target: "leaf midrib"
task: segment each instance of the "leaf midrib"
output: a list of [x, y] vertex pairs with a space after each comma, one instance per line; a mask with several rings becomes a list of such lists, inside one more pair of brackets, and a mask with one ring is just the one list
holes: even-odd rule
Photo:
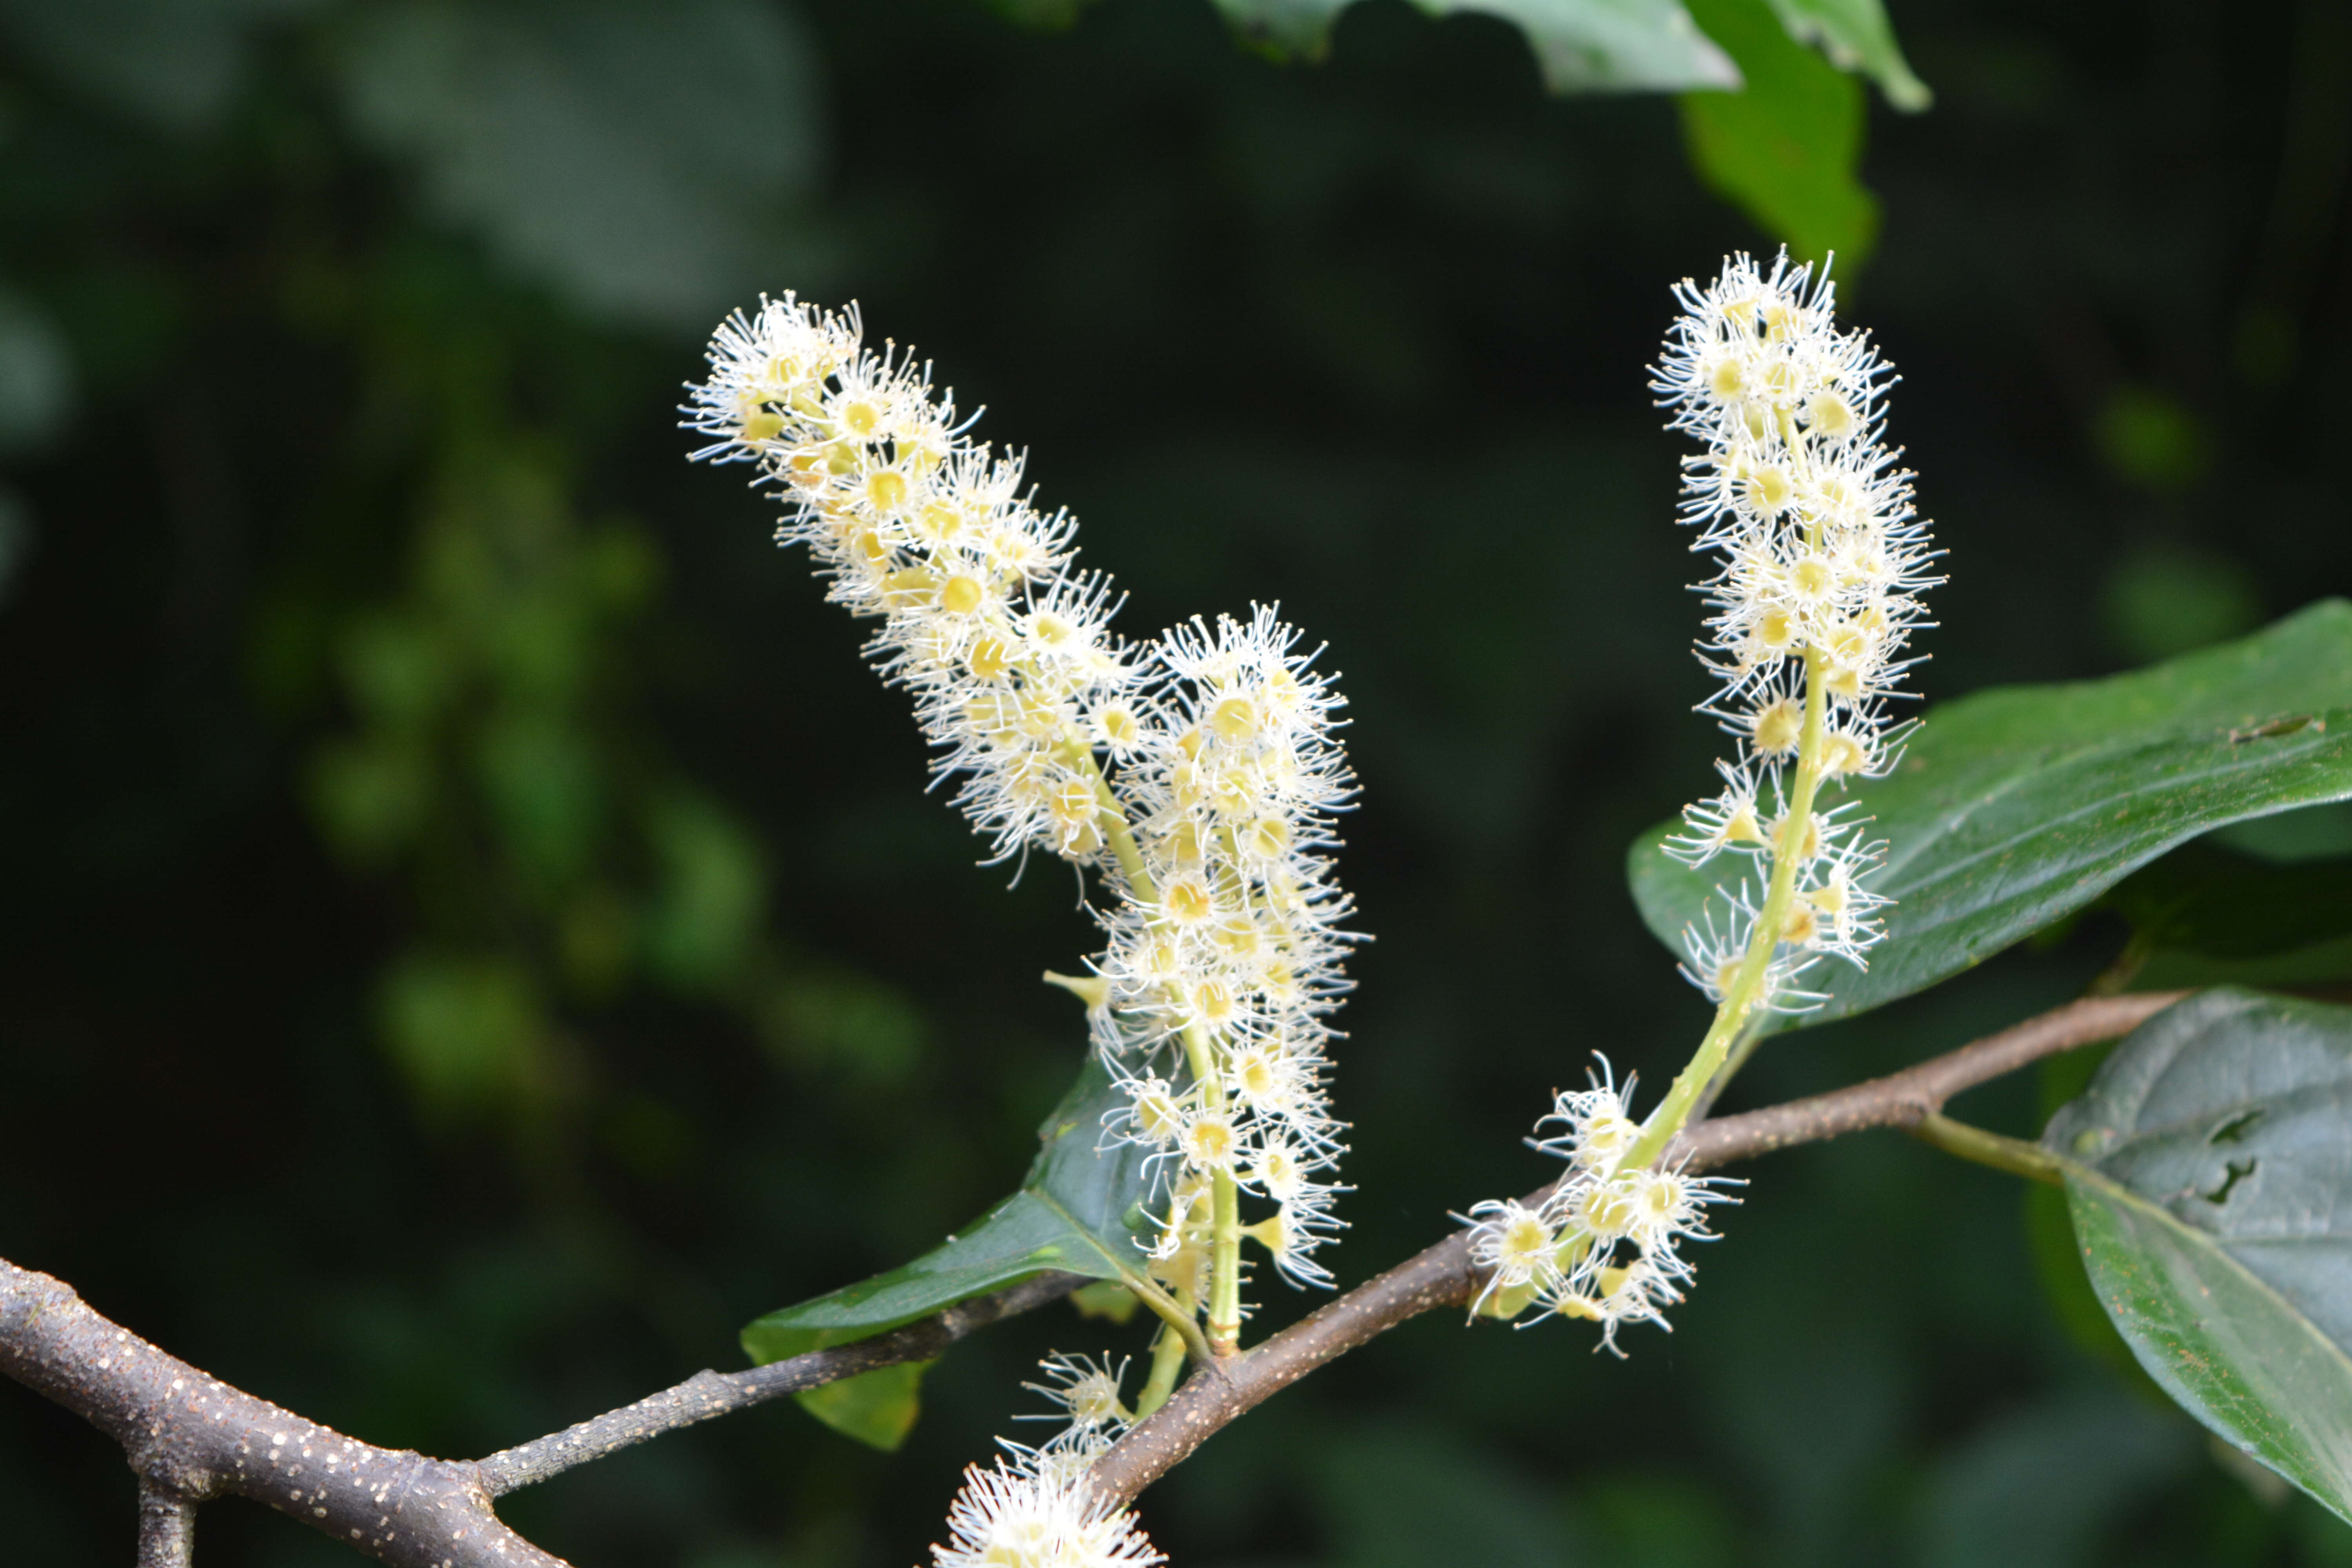
[[2057, 1161], [2070, 1179], [2077, 1179], [2096, 1186], [2108, 1197], [2156, 1219], [2166, 1228], [2191, 1240], [2201, 1250], [2219, 1260], [2284, 1312], [2343, 1371], [2347, 1382], [2352, 1382], [2352, 1354], [2324, 1332], [2303, 1310], [2237, 1258], [2214, 1237], [2184, 1224], [2168, 1212], [2094, 1168], [2059, 1155]]

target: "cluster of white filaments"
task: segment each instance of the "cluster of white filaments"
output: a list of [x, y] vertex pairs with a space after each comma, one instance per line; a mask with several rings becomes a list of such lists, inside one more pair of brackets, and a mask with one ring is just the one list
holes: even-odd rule
[[1824, 954], [1859, 964], [1884, 930], [1874, 914], [1886, 901], [1863, 884], [1885, 852], [1843, 805], [1821, 806], [1819, 787], [1891, 770], [1908, 726], [1891, 718], [1910, 633], [1923, 622], [1918, 593], [1937, 581], [1926, 524], [1912, 511], [1910, 478], [1882, 441], [1882, 397], [1894, 377], [1864, 332], [1835, 329], [1832, 284], [1783, 258], [1768, 273], [1738, 256], [1705, 289], [1686, 279], [1676, 291], [1685, 312], [1673, 328], [1654, 383], [1677, 427], [1705, 442], [1706, 453], [1686, 459], [1683, 519], [1699, 531], [1693, 549], [1716, 552], [1720, 569], [1702, 585], [1712, 611], [1700, 656], [1723, 684], [1704, 707], [1738, 740], [1737, 758], [1718, 764], [1724, 790], [1690, 807], [1666, 851], [1695, 868], [1725, 852], [1749, 858], [1755, 869], [1685, 934], [1687, 975], [1718, 1003], [1745, 980], [1748, 1006], [1800, 1010], [1812, 1001], [1797, 982]]
[[1041, 1446], [1001, 1442], [1005, 1454], [991, 1468], [970, 1467], [949, 1519], [950, 1542], [932, 1549], [937, 1568], [1141, 1568], [1166, 1561], [1141, 1532], [1131, 1511], [1104, 1507], [1087, 1495], [1087, 1468], [1135, 1419], [1120, 1394], [1124, 1363], [1116, 1369], [1087, 1357], [1055, 1354], [1041, 1363], [1045, 1382], [1024, 1384], [1055, 1405], [1055, 1411], [1028, 1418], [1064, 1422], [1064, 1430]]
[[[1335, 1232], [1333, 1170], [1343, 1148], [1325, 1088], [1350, 904], [1333, 880], [1331, 817], [1353, 791], [1336, 731], [1340, 698], [1273, 609], [1181, 626], [1149, 643], [1127, 643], [1109, 626], [1119, 601], [1106, 575], [1076, 568], [1074, 520], [1034, 507], [1019, 458], [977, 441], [911, 355], [865, 348], [856, 310], [825, 312], [787, 296], [721, 324], [686, 414], [712, 440], [697, 458], [752, 463], [791, 506], [778, 539], [807, 545], [834, 600], [878, 623], [868, 649], [879, 670], [912, 694], [940, 777], [958, 780], [957, 801], [1003, 860], [1041, 850], [1099, 873], [1108, 949], [1070, 988], [1087, 1000], [1091, 1036], [1127, 1102], [1105, 1120], [1108, 1142], [1145, 1146], [1157, 1181], [1150, 1268], [1178, 1311], [1205, 1317], [1210, 1342], [1230, 1349], [1241, 1327], [1241, 1242], [1255, 1242], [1294, 1283], [1328, 1283], [1314, 1254]], [[1014, 1509], [1063, 1509], [1051, 1475], [1076, 1450], [1064, 1444], [973, 1479], [990, 1520]], [[941, 1562], [1093, 1562], [1097, 1558], [970, 1555]]]
[[1737, 256], [1707, 287], [1686, 279], [1654, 384], [1675, 427], [1696, 436], [1707, 450], [1686, 460], [1682, 520], [1698, 530], [1694, 550], [1715, 552], [1718, 570], [1700, 586], [1711, 609], [1700, 657], [1722, 684], [1704, 705], [1738, 742], [1717, 795], [1690, 806], [1664, 850], [1696, 869], [1727, 852], [1747, 861], [1684, 933], [1686, 974], [1719, 1005], [1698, 1051], [1645, 1123], [1604, 1071], [1588, 1090], [1559, 1095], [1536, 1144], [1572, 1167], [1537, 1204], [1491, 1200], [1471, 1210], [1473, 1255], [1486, 1276], [1477, 1309], [1507, 1319], [1528, 1308], [1598, 1321], [1611, 1350], [1622, 1324], [1663, 1320], [1692, 1276], [1678, 1242], [1705, 1235], [1704, 1208], [1725, 1198], [1719, 1184], [1658, 1163], [1740, 1039], [1767, 1010], [1800, 1011], [1819, 1002], [1800, 982], [1826, 955], [1863, 965], [1887, 900], [1864, 884], [1885, 853], [1845, 802], [1823, 805], [1822, 788], [1889, 772], [1909, 727], [1889, 715], [1936, 553], [1911, 506], [1910, 477], [1882, 441], [1882, 398], [1893, 376], [1864, 333], [1835, 329], [1831, 284], [1781, 257], [1768, 272]]
[[1517, 1200], [1484, 1201], [1470, 1211], [1473, 1258], [1486, 1277], [1475, 1308], [1514, 1317], [1531, 1305], [1542, 1310], [1532, 1321], [1555, 1313], [1600, 1322], [1601, 1344], [1622, 1355], [1615, 1336], [1625, 1324], [1650, 1322], [1665, 1328], [1664, 1309], [1681, 1300], [1694, 1268], [1679, 1250], [1684, 1239], [1712, 1239], [1704, 1223], [1706, 1205], [1727, 1200], [1727, 1181], [1633, 1164], [1627, 1159], [1643, 1131], [1630, 1114], [1632, 1082], [1616, 1086], [1604, 1062], [1586, 1090], [1558, 1093], [1551, 1114], [1538, 1123], [1534, 1147], [1568, 1161], [1570, 1171], [1531, 1205]]
[[1339, 1226], [1330, 1210], [1339, 1188], [1326, 1179], [1344, 1149], [1325, 1090], [1331, 1015], [1345, 986], [1339, 969], [1349, 903], [1331, 879], [1329, 816], [1349, 794], [1349, 773], [1332, 734], [1339, 698], [1295, 649], [1296, 634], [1262, 608], [1248, 621], [1175, 627], [1153, 652], [1171, 678], [1155, 712], [1157, 723], [1119, 777], [1132, 797], [1143, 897], [1129, 897], [1109, 919], [1110, 948], [1097, 966], [1108, 995], [1093, 1013], [1097, 1036], [1131, 1101], [1115, 1134], [1152, 1150], [1173, 1172], [1154, 1254], [1154, 1274], [1183, 1300], [1209, 1301], [1217, 1230], [1221, 1184], [1269, 1201], [1273, 1213], [1243, 1229], [1294, 1283], [1327, 1285], [1331, 1278], [1312, 1256]]
[[1073, 520], [1035, 510], [1023, 487], [1021, 460], [975, 442], [911, 357], [864, 349], [856, 313], [822, 312], [788, 297], [722, 324], [688, 413], [714, 440], [698, 458], [754, 462], [793, 505], [779, 540], [808, 545], [837, 601], [881, 622], [869, 648], [877, 666], [912, 692], [940, 775], [960, 779], [958, 801], [1003, 858], [1041, 849], [1104, 873], [1109, 946], [1085, 984], [1095, 1041], [1129, 1099], [1110, 1133], [1169, 1156], [1155, 1268], [1162, 1282], [1205, 1311], [1219, 1223], [1213, 1194], [1223, 1181], [1270, 1201], [1274, 1212], [1242, 1228], [1294, 1282], [1328, 1282], [1312, 1254], [1335, 1230], [1329, 1174], [1342, 1148], [1324, 1087], [1350, 905], [1331, 877], [1331, 818], [1353, 787], [1335, 731], [1340, 699], [1273, 609], [1178, 627], [1148, 645], [1127, 644], [1109, 628], [1117, 600], [1106, 576], [1076, 569]]

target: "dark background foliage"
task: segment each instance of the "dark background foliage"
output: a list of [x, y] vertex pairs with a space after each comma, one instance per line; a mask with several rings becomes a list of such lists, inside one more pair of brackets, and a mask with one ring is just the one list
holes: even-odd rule
[[[1083, 1045], [1070, 1000], [1034, 982], [1092, 940], [1061, 869], [987, 868], [925, 779], [912, 725], [734, 474], [688, 468], [671, 410], [711, 321], [762, 287], [862, 301], [875, 334], [919, 344], [1131, 591], [1131, 627], [1277, 598], [1344, 672], [1364, 794], [1344, 862], [1369, 930], [1338, 1098], [1357, 1129], [1345, 1283], [1433, 1238], [1450, 1209], [1542, 1178], [1517, 1135], [1593, 1048], [1655, 1082], [1687, 1051], [1703, 1011], [1633, 917], [1622, 847], [1706, 781], [1674, 463], [1643, 386], [1673, 279], [1769, 242], [1693, 178], [1670, 101], [1548, 98], [1511, 28], [1378, 0], [1346, 14], [1326, 64], [1278, 67], [1239, 48], [1203, 0], [1103, 0], [1058, 32], [956, 0], [829, 6], [12, 0], [0, 9], [0, 786], [7, 897], [0, 956], [0, 1249], [222, 1376], [383, 1444], [484, 1453], [718, 1363], [749, 1317], [913, 1256], [1010, 1186]], [[1914, 0], [1894, 17], [1937, 106], [1912, 118], [1873, 105], [1864, 174], [1883, 215], [1876, 251], [1842, 294], [1905, 371], [1893, 418], [1951, 555], [1927, 691], [2104, 672], [2229, 635], [2352, 583], [2340, 455], [2352, 407], [2345, 180], [2352, 152], [2352, 28], [2334, 4], [2037, 6]], [[1415, 1322], [1237, 1425], [1145, 1500], [1147, 1523], [1183, 1564], [2336, 1563], [2352, 1533], [2214, 1457], [2198, 1428], [2132, 1380], [2011, 1181], [1881, 1136], [1759, 1163], [1674, 1332], [1596, 1359], [1584, 1331]], [[1132, 1342], [1058, 1307], [960, 1347], [929, 1376], [922, 1425], [886, 1458], [781, 1405], [673, 1438], [511, 1500], [509, 1519], [582, 1563], [839, 1568], [914, 1559], [1041, 1352]], [[1773, 1046], [1733, 1095], [1749, 1104], [1884, 1070], [2070, 994], [2115, 951], [2097, 918], [1919, 1000]], [[131, 1480], [107, 1443], [30, 1395], [0, 1391], [0, 1522], [12, 1561], [97, 1563], [129, 1553]], [[233, 1501], [204, 1512], [208, 1565], [351, 1561], [293, 1523]], [[2323, 810], [2239, 832], [2240, 847], [2286, 858], [2352, 848], [2347, 817]], [[1982, 1091], [1973, 1119], [2027, 1132], [2058, 1085]], [[1269, 1283], [1261, 1329], [1305, 1305]]]

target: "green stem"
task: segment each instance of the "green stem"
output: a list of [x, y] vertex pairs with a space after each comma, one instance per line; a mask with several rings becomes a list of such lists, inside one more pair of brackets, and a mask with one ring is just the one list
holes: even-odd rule
[[1212, 1351], [1195, 1319], [1189, 1296], [1181, 1303], [1154, 1283], [1138, 1274], [1123, 1272], [1121, 1281], [1176, 1333], [1186, 1349], [1204, 1363], [1213, 1359]]
[[[1230, 1353], [1238, 1347], [1240, 1325], [1240, 1227], [1238, 1186], [1232, 1173], [1221, 1170], [1213, 1173], [1213, 1244], [1209, 1311], [1210, 1342], [1219, 1353]], [[1055, 750], [1064, 762], [1090, 779], [1099, 805], [1098, 823], [1135, 900], [1147, 906], [1156, 905], [1160, 898], [1122, 807], [1088, 744], [1081, 736], [1070, 735]], [[1210, 1108], [1223, 1110], [1226, 1097], [1213, 1039], [1196, 1024], [1183, 1030], [1184, 1046], [1194, 1079]]]
[[1688, 1121], [1705, 1120], [1733, 1078], [1741, 1070], [1762, 1043], [1769, 1016], [1752, 1012], [1733, 1045], [1723, 1066], [1711, 1080], [1696, 1102]]
[[1806, 690], [1803, 723], [1793, 785], [1776, 846], [1767, 897], [1757, 916], [1748, 948], [1700, 1046], [1645, 1124], [1641, 1136], [1621, 1163], [1621, 1168], [1638, 1169], [1654, 1163], [1686, 1121], [1703, 1091], [1724, 1064], [1733, 1044], [1759, 1000], [1794, 897], [1801, 847], [1819, 786], [1826, 705], [1818, 651], [1809, 646], [1804, 656]]
[[2051, 1185], [2063, 1186], [2066, 1163], [2037, 1144], [1995, 1133], [1930, 1112], [1912, 1131], [1916, 1138], [1957, 1157]]
[[1160, 896], [1147, 868], [1121, 805], [1094, 755], [1090, 743], [1073, 734], [1056, 747], [1056, 755], [1074, 770], [1089, 778], [1098, 805], [1097, 822], [1137, 902], [1155, 906]]
[[[1138, 1397], [1134, 1414], [1138, 1421], [1148, 1418], [1164, 1405], [1173, 1391], [1185, 1359], [1185, 1342], [1171, 1324], [1164, 1324], [1154, 1344], [1152, 1363], [1147, 1382]], [[1188, 1319], [1192, 1304], [1188, 1298], [1180, 1296], [1180, 1305], [1186, 1309]]]
[[[1212, 1264], [1208, 1299], [1209, 1342], [1219, 1354], [1230, 1353], [1238, 1347], [1240, 1322], [1240, 1251], [1239, 1195], [1237, 1183], [1230, 1171], [1219, 1169], [1212, 1173]], [[1186, 1026], [1182, 1035], [1189, 1065], [1207, 1107], [1221, 1113], [1226, 1108], [1227, 1095], [1216, 1058], [1216, 1046], [1209, 1032], [1196, 1023]]]
[[1207, 1333], [1213, 1352], [1224, 1356], [1238, 1350], [1240, 1331], [1240, 1226], [1238, 1185], [1231, 1173], [1220, 1170], [1213, 1178], [1213, 1249], [1212, 1258], [1212, 1293]]

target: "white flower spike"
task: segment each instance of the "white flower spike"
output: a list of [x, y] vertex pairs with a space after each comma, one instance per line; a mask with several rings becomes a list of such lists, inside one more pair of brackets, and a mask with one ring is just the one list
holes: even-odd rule
[[[1048, 976], [1087, 1001], [1090, 1039], [1128, 1102], [1104, 1119], [1105, 1140], [1145, 1147], [1162, 1224], [1150, 1254], [1160, 1310], [1221, 1351], [1235, 1348], [1244, 1318], [1242, 1244], [1255, 1242], [1293, 1285], [1328, 1286], [1332, 1277], [1313, 1255], [1337, 1237], [1335, 1166], [1346, 1147], [1326, 1087], [1352, 905], [1333, 877], [1334, 816], [1353, 796], [1333, 679], [1272, 606], [1178, 626], [1147, 645], [1126, 642], [1110, 626], [1122, 601], [1107, 575], [1076, 568], [1074, 519], [1035, 509], [1018, 458], [992, 452], [910, 353], [866, 347], [857, 310], [823, 311], [788, 295], [722, 322], [684, 413], [709, 439], [697, 458], [749, 464], [788, 504], [779, 541], [806, 545], [835, 601], [877, 624], [867, 654], [887, 680], [909, 691], [940, 778], [1001, 861], [1042, 851], [1099, 873], [1108, 945], [1086, 978]], [[1126, 1516], [1098, 1517], [1082, 1504], [1083, 1469], [1132, 1416], [1107, 1364], [1057, 1357], [1041, 1385], [1072, 1423], [1055, 1440], [969, 1478], [940, 1566], [1159, 1563]], [[1171, 1324], [1138, 1410], [1165, 1398], [1184, 1348]]]
[[[1667, 840], [1666, 852], [1696, 868], [1729, 850], [1748, 858], [1754, 879], [1715, 903], [1706, 923], [1685, 932], [1686, 973], [1717, 1001], [1730, 994], [1725, 965], [1758, 954], [1750, 1005], [1795, 1011], [1815, 1004], [1794, 982], [1824, 955], [1859, 965], [1884, 931], [1875, 915], [1886, 901], [1862, 885], [1884, 856], [1861, 819], [1811, 805], [1817, 789], [1855, 777], [1881, 777], [1896, 763], [1908, 726], [1890, 720], [1910, 634], [1925, 623], [1919, 594], [1938, 581], [1926, 524], [1912, 512], [1910, 480], [1882, 439], [1884, 395], [1895, 378], [1864, 334], [1835, 328], [1832, 284], [1781, 256], [1768, 273], [1741, 255], [1706, 288], [1687, 280], [1675, 291], [1685, 310], [1671, 331], [1654, 384], [1675, 427], [1696, 436], [1707, 449], [1686, 461], [1683, 520], [1698, 530], [1694, 549], [1716, 553], [1717, 572], [1701, 585], [1712, 612], [1699, 655], [1722, 685], [1704, 706], [1738, 743], [1721, 794], [1686, 808], [1685, 831]], [[1756, 924], [1767, 904], [1776, 904], [1777, 928], [1765, 942]], [[1789, 832], [1788, 813], [1801, 794], [1809, 820]], [[1775, 871], [1790, 872], [1785, 898], [1771, 896]]]
[[1864, 333], [1836, 329], [1828, 276], [1790, 266], [1784, 252], [1768, 272], [1738, 255], [1705, 288], [1686, 279], [1675, 291], [1685, 312], [1671, 330], [1653, 384], [1676, 428], [1698, 437], [1706, 451], [1685, 460], [1682, 520], [1697, 531], [1693, 549], [1715, 554], [1700, 658], [1721, 684], [1702, 707], [1736, 740], [1737, 755], [1717, 764], [1723, 789], [1689, 807], [1663, 850], [1694, 869], [1732, 854], [1741, 866], [1684, 933], [1682, 973], [1718, 1006], [1713, 1025], [1661, 1105], [1641, 1124], [1603, 1064], [1587, 1091], [1559, 1095], [1535, 1146], [1570, 1162], [1570, 1172], [1534, 1205], [1491, 1200], [1470, 1210], [1473, 1256], [1487, 1276], [1473, 1310], [1510, 1318], [1529, 1307], [1598, 1321], [1609, 1350], [1626, 1323], [1664, 1321], [1694, 1273], [1680, 1243], [1707, 1237], [1703, 1214], [1731, 1184], [1656, 1165], [1743, 1034], [1768, 1011], [1801, 1012], [1822, 1000], [1799, 983], [1824, 957], [1863, 966], [1889, 900], [1869, 884], [1885, 852], [1846, 802], [1823, 803], [1822, 791], [1892, 770], [1910, 725], [1890, 720], [1912, 632], [1925, 624], [1920, 599], [1938, 554], [1911, 507], [1910, 479], [1882, 439], [1884, 395], [1894, 378]]

